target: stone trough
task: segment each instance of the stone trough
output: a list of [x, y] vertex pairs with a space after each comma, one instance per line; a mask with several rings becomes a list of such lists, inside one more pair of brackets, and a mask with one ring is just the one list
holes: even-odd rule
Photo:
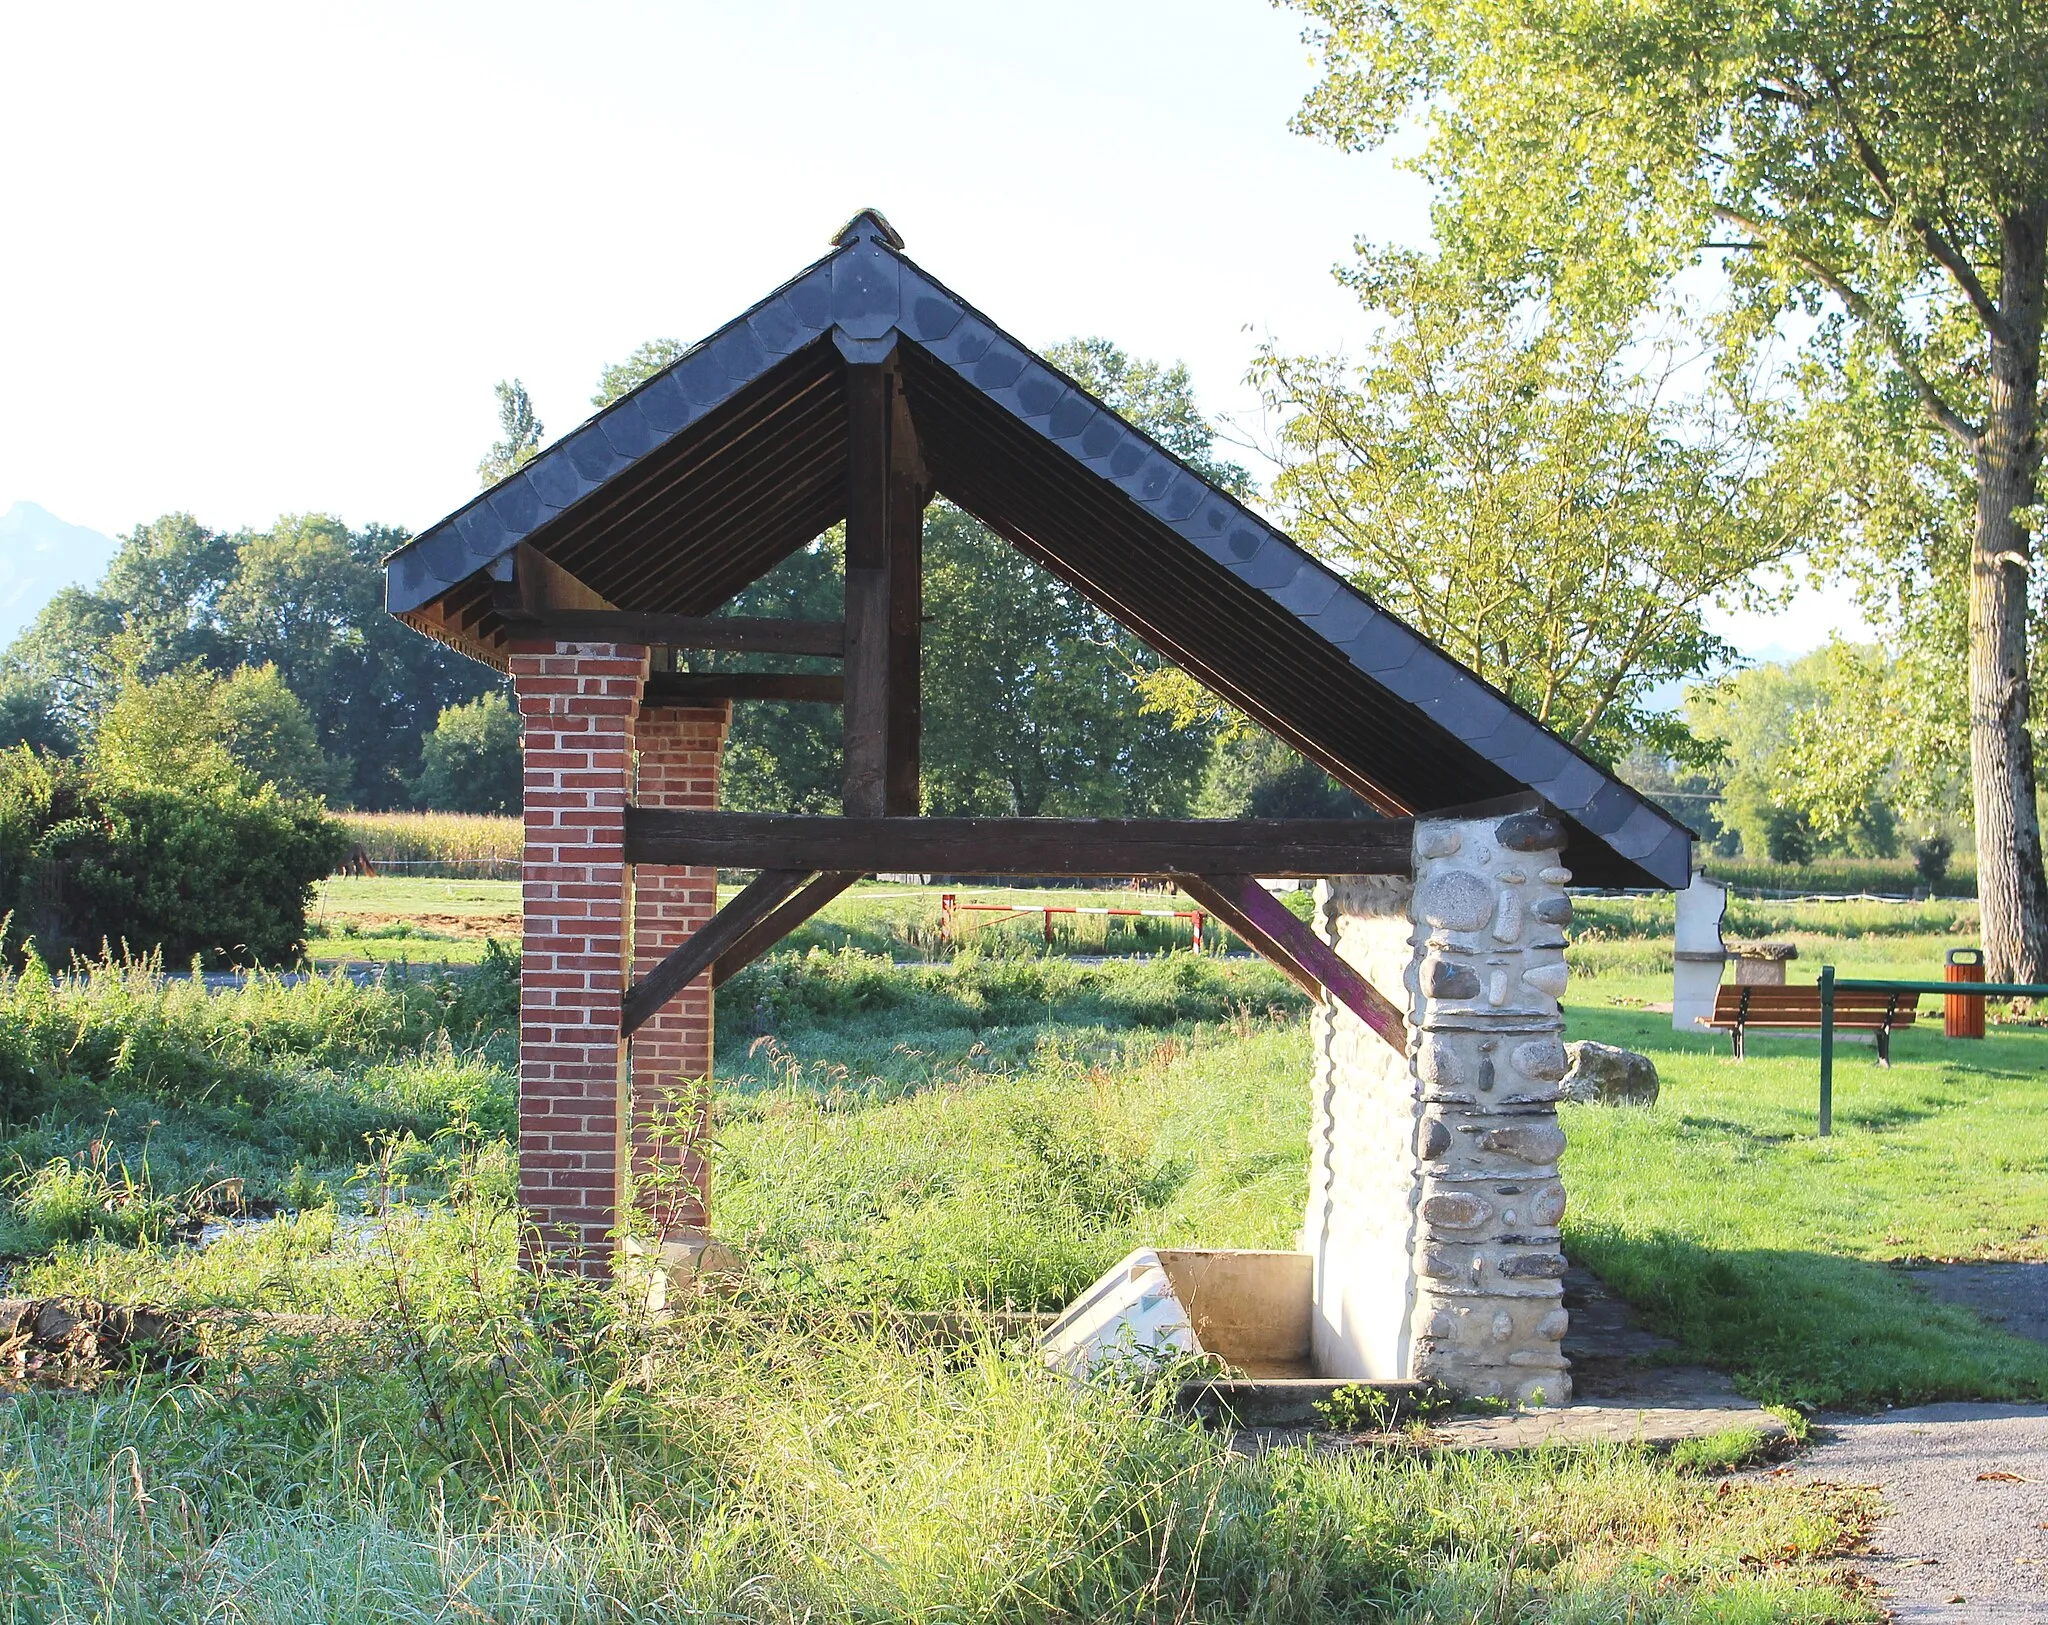
[[1342, 877], [1317, 882], [1317, 933], [1378, 988], [1406, 990], [1407, 1046], [1397, 1051], [1336, 1000], [1324, 999], [1313, 1018], [1315, 1053], [1308, 1203], [1298, 1251], [1140, 1250], [1098, 1280], [1043, 1336], [1047, 1361], [1079, 1375], [1134, 1353], [1214, 1355], [1241, 1385], [1263, 1387], [1298, 1411], [1332, 1386], [1441, 1384], [1461, 1396], [1559, 1404], [1570, 1396], [1559, 1228], [1566, 1200], [1557, 1165], [1565, 1143], [1555, 1115], [1567, 1063], [1558, 1001], [1566, 982], [1563, 929], [1571, 917], [1560, 822], [1525, 800], [1416, 820], [1412, 877]]

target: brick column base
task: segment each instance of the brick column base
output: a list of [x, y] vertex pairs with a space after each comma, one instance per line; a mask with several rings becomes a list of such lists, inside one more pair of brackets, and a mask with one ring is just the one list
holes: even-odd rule
[[522, 1252], [594, 1277], [609, 1276], [625, 1166], [626, 1084], [620, 1021], [627, 951], [623, 824], [630, 783], [635, 724], [648, 666], [647, 649], [629, 645], [515, 643], [509, 665], [524, 730], [524, 907], [519, 1104], [520, 1199], [533, 1229]]
[[[708, 1084], [713, 1068], [713, 1001], [708, 974], [697, 979], [645, 1023], [631, 1038], [631, 1162], [640, 1217], [660, 1239], [705, 1230], [709, 1219]], [[635, 800], [639, 806], [707, 810], [717, 807], [721, 759], [731, 716], [729, 701], [714, 705], [649, 709], [641, 714], [637, 735], [639, 762]], [[717, 908], [717, 869], [673, 866], [638, 866], [632, 875], [635, 976], [642, 976], [710, 918]]]

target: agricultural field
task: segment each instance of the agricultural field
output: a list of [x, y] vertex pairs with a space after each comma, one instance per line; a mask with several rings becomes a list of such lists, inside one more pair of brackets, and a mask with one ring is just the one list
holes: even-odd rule
[[[1288, 1448], [1247, 1456], [1170, 1418], [1145, 1384], [1077, 1392], [1048, 1379], [995, 1322], [942, 1350], [893, 1328], [892, 1311], [1055, 1307], [1139, 1242], [1289, 1246], [1305, 1196], [1309, 1039], [1302, 997], [1264, 964], [1180, 951], [1109, 960], [998, 941], [922, 964], [905, 898], [855, 893], [818, 929], [845, 934], [762, 961], [721, 991], [714, 1224], [743, 1260], [734, 1289], [659, 1327], [571, 1282], [527, 1283], [514, 1268], [510, 963], [366, 988], [327, 978], [218, 993], [133, 972], [62, 984], [20, 976], [1, 989], [0, 1247], [10, 1292], [147, 1303], [212, 1316], [205, 1365], [107, 1373], [90, 1394], [30, 1383], [0, 1402], [0, 1619], [165, 1617], [947, 1618], [1850, 1620], [1875, 1616], [1831, 1566], [1874, 1513], [1868, 1492], [1715, 1475], [1725, 1461], [1598, 1449], [1501, 1458]], [[2048, 1034], [2008, 1024], [1965, 1051], [1929, 1030], [1902, 1035], [1888, 1073], [1852, 1046], [1838, 1068], [1836, 1137], [1815, 1140], [1812, 1041], [1762, 1038], [1745, 1064], [1644, 1007], [1668, 996], [1669, 904], [1582, 899], [1568, 1033], [1647, 1050], [1665, 1077], [1655, 1109], [1567, 1108], [1568, 1247], [1685, 1347], [1770, 1402], [1806, 1406], [2048, 1394], [2048, 1352], [1923, 1298], [1896, 1263], [1921, 1257], [2048, 1257], [2048, 1131], [2037, 1104]], [[1799, 940], [1801, 979], [1820, 964], [1926, 975], [1965, 924], [1956, 905], [1774, 905], [1729, 932]], [[444, 881], [408, 900], [465, 921], [506, 912], [498, 891]]]

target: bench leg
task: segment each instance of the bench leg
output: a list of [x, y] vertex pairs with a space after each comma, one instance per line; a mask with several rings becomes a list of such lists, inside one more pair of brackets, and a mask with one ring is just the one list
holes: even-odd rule
[[1734, 1059], [1741, 1060], [1746, 1058], [1745, 1040], [1744, 1029], [1740, 1024], [1730, 1030]]
[[1891, 1032], [1889, 1026], [1881, 1026], [1876, 1032], [1876, 1043], [1878, 1063], [1882, 1068], [1890, 1068], [1889, 1046]]

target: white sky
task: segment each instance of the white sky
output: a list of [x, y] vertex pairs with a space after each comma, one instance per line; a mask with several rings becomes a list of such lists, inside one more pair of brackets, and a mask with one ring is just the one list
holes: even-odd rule
[[[1248, 412], [1242, 377], [1260, 333], [1302, 350], [1356, 342], [1355, 304], [1329, 275], [1357, 235], [1421, 242], [1428, 228], [1422, 187], [1382, 157], [1345, 157], [1285, 127], [1315, 71], [1296, 16], [1251, 0], [880, 0], [861, 8], [812, 0], [293, 4], [48, 4], [0, 3], [0, 151], [0, 510], [19, 498], [109, 534], [174, 507], [226, 528], [311, 509], [417, 529], [466, 500], [495, 427], [494, 381], [523, 377], [552, 435], [582, 419], [599, 369], [654, 335], [698, 338], [824, 251], [831, 231], [861, 205], [883, 208], [920, 262], [1029, 343], [1100, 332], [1139, 354], [1187, 361], [1211, 413]], [[1823, 602], [1788, 622], [1739, 629], [1743, 646], [1811, 647], [1840, 616]]]

